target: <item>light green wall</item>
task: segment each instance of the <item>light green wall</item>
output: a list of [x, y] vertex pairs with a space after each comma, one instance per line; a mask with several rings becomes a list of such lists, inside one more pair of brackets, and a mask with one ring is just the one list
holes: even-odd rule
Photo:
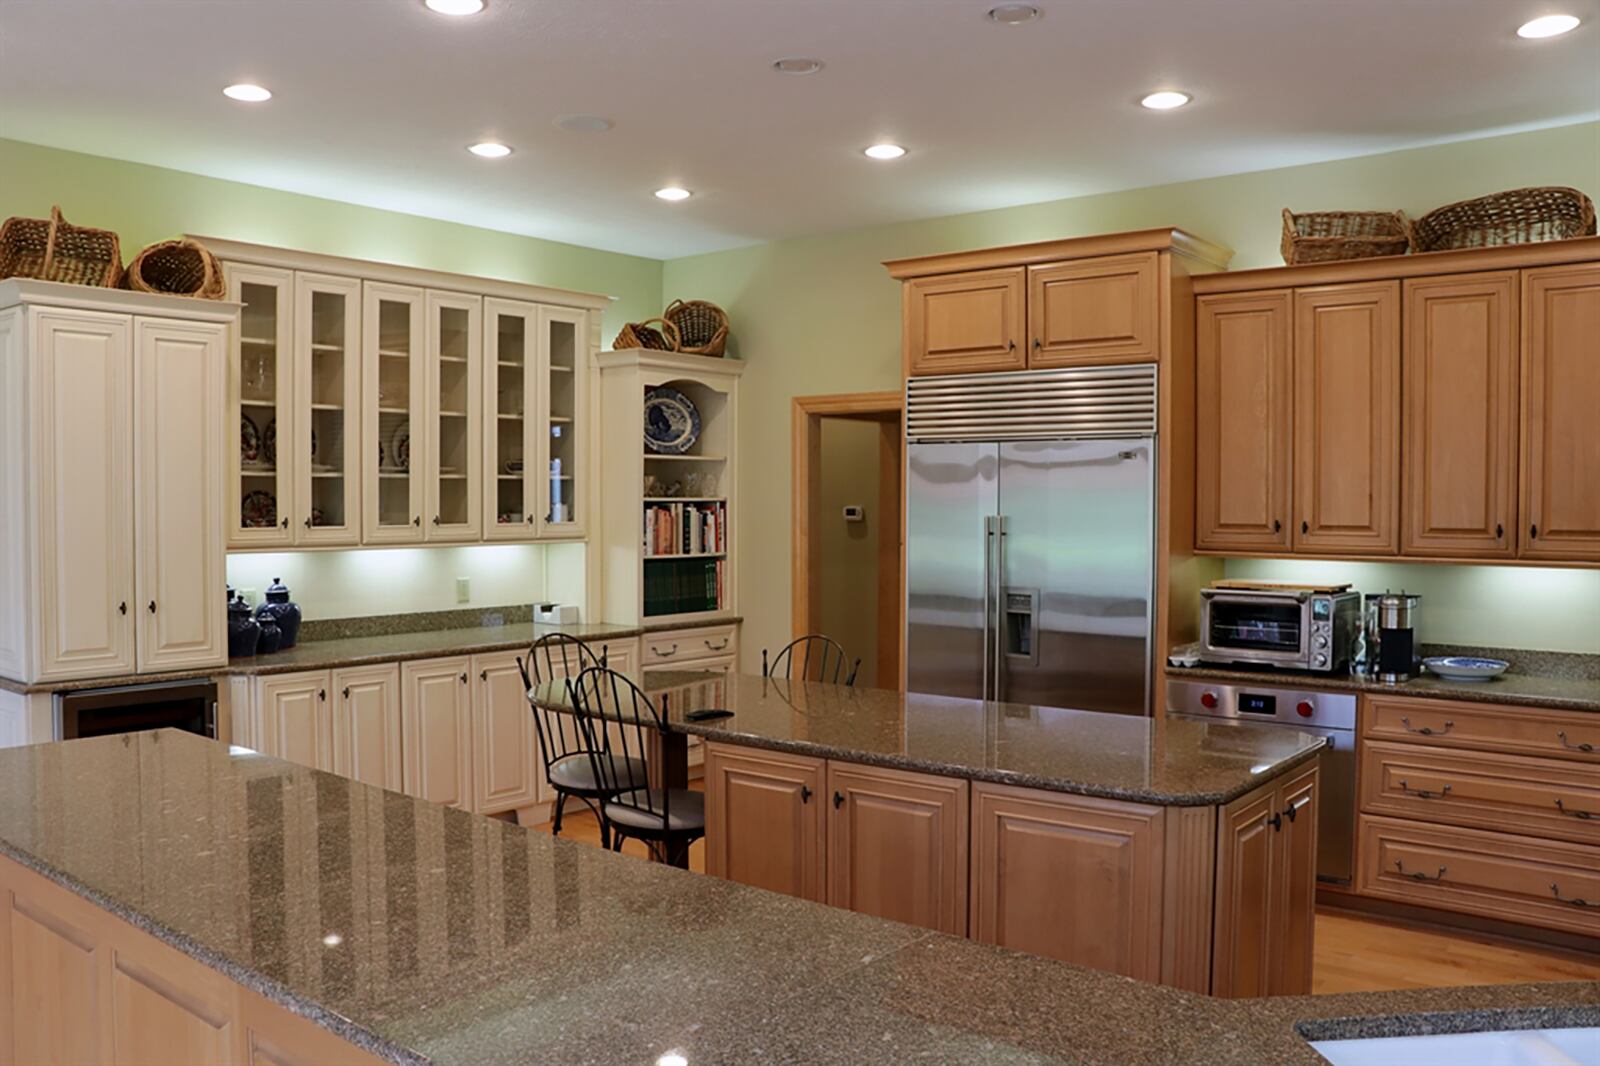
[[[877, 509], [880, 427], [876, 422], [838, 418], [821, 419], [821, 468], [825, 473], [821, 488], [818, 538], [820, 569], [817, 579], [821, 630], [840, 642], [850, 657], [861, 659], [858, 684], [877, 687], [877, 540], [879, 523], [886, 519], [898, 525], [899, 514], [884, 516]], [[847, 523], [841, 513], [846, 505], [863, 506], [865, 519]], [[897, 679], [888, 679], [892, 688]]]
[[[795, 395], [899, 388], [899, 290], [879, 264], [883, 259], [1149, 227], [1174, 225], [1235, 248], [1234, 269], [1279, 264], [1280, 209], [1402, 209], [1413, 215], [1455, 200], [1524, 185], [1563, 184], [1600, 195], [1600, 123], [1585, 124], [1348, 160], [1219, 178], [805, 238], [669, 261], [663, 274], [666, 298], [709, 298], [730, 312], [734, 353], [750, 363], [742, 382], [740, 607], [747, 620], [743, 645], [752, 651], [788, 638], [790, 612], [789, 403]], [[1462, 617], [1462, 641], [1519, 647], [1526, 638], [1496, 602], [1484, 602], [1479, 615]], [[1444, 570], [1410, 566], [1392, 579], [1411, 585], [1439, 579]], [[1470, 569], [1450, 568], [1458, 580], [1471, 581]], [[1592, 590], [1595, 576], [1574, 576]], [[1565, 614], [1575, 628], [1589, 619]]]

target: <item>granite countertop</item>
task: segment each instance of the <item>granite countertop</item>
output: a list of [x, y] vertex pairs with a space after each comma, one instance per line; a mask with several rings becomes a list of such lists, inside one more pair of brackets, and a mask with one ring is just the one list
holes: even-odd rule
[[1324, 674], [1259, 667], [1202, 666], [1190, 668], [1167, 665], [1167, 677], [1176, 680], [1212, 680], [1360, 692], [1364, 693], [1434, 698], [1594, 712], [1600, 712], [1600, 679], [1509, 672], [1487, 682], [1452, 681], [1428, 673], [1398, 684], [1383, 683], [1373, 677], [1343, 673]]
[[1262, 1000], [1217, 1000], [971, 942], [618, 855], [180, 733], [161, 731], [0, 750], [0, 851], [285, 1007], [394, 1063], [488, 1066], [527, 1062], [650, 1063], [672, 1050], [696, 1064], [951, 1061], [1158, 1066], [1321, 1062], [1302, 1037], [1594, 1024], [1600, 1020], [1600, 983], [1581, 983]]
[[[1291, 728], [1147, 717], [982, 701], [735, 674], [662, 671], [648, 674], [643, 687], [663, 712], [670, 728], [716, 741], [1002, 784], [1172, 806], [1202, 806], [1226, 802], [1314, 756], [1327, 741]], [[532, 695], [541, 702], [566, 706], [565, 683], [557, 682], [538, 687]], [[710, 708], [730, 710], [733, 716], [696, 722], [684, 719], [685, 713]]]

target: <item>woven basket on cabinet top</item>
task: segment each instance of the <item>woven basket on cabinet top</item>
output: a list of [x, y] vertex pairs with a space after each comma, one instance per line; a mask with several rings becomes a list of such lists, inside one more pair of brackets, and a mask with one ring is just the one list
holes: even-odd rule
[[724, 354], [729, 328], [728, 316], [719, 306], [704, 300], [675, 300], [665, 309], [664, 318], [673, 323], [679, 334], [678, 350], [687, 353], [719, 357]]
[[143, 248], [129, 265], [124, 280], [124, 286], [135, 291], [177, 294], [209, 299], [222, 299], [225, 294], [225, 282], [220, 264], [212, 253], [195, 241], [186, 238], [159, 242]]
[[1428, 212], [1413, 224], [1413, 250], [1420, 252], [1529, 243], [1578, 237], [1596, 234], [1596, 216], [1593, 201], [1577, 189], [1562, 187], [1526, 187], [1450, 204]]
[[0, 278], [15, 276], [100, 287], [115, 287], [121, 279], [122, 269], [119, 237], [112, 231], [71, 225], [65, 221], [58, 206], [53, 206], [48, 220], [11, 217], [0, 226]]
[[667, 351], [677, 351], [679, 342], [678, 331], [671, 321], [660, 318], [653, 318], [637, 323], [628, 323], [623, 326], [613, 343], [613, 350], [639, 348]]
[[1404, 254], [1409, 245], [1407, 220], [1402, 212], [1348, 212], [1342, 211], [1294, 213], [1285, 207], [1283, 213], [1282, 257], [1287, 265], [1356, 259]]

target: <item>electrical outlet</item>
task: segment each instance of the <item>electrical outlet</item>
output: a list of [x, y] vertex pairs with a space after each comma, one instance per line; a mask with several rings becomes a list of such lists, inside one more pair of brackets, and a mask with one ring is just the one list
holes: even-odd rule
[[461, 604], [469, 603], [471, 598], [470, 591], [470, 579], [466, 577], [458, 577], [456, 580], [456, 601]]

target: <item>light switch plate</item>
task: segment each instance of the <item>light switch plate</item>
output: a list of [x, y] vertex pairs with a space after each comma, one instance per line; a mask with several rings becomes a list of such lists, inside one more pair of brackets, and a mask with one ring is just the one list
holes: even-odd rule
[[470, 593], [470, 579], [466, 577], [458, 577], [456, 580], [456, 601], [461, 604], [469, 603], [471, 598]]
[[845, 521], [850, 522], [858, 522], [864, 520], [864, 507], [857, 505], [846, 505], [843, 509], [843, 516]]

